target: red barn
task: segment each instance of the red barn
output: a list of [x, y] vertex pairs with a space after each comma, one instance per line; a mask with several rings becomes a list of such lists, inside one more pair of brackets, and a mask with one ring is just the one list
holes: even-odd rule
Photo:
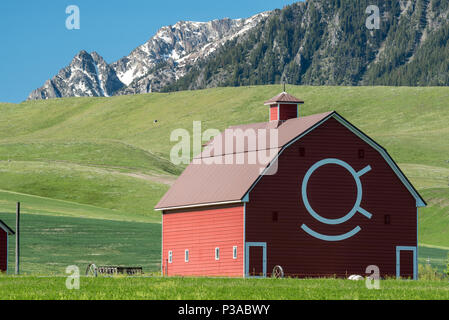
[[[268, 147], [265, 139], [252, 140], [248, 137], [239, 147], [225, 148], [221, 142], [227, 138], [226, 131], [209, 142], [203, 152], [194, 159], [156, 206], [162, 213], [162, 269], [165, 274], [188, 276], [231, 276], [236, 277], [271, 276], [275, 267], [287, 276], [310, 277], [364, 275], [368, 266], [377, 265], [381, 276], [417, 277], [418, 233], [418, 208], [426, 205], [423, 199], [395, 163], [386, 150], [336, 112], [330, 112], [303, 117], [299, 116], [299, 106], [302, 101], [284, 92], [265, 103], [269, 108], [269, 122], [230, 127], [231, 132], [256, 132], [277, 129], [277, 145]], [[251, 154], [268, 150], [270, 154], [265, 165], [248, 161], [227, 161], [239, 156], [250, 158]]]
[[1, 220], [0, 221], [0, 272], [7, 272], [8, 268], [8, 235], [13, 235], [14, 231], [10, 228]]

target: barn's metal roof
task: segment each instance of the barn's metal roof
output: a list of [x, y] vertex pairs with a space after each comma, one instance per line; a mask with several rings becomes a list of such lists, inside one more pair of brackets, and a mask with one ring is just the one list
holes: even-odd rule
[[[266, 153], [272, 151], [269, 156], [267, 165], [253, 164], [241, 164], [235, 163], [235, 157], [233, 164], [226, 164], [226, 159], [237, 155], [254, 156], [258, 153], [258, 145], [248, 140], [241, 148], [237, 148], [234, 140], [232, 149], [228, 150], [218, 142], [226, 136], [226, 130], [210, 141], [202, 153], [193, 160], [155, 207], [156, 210], [171, 210], [181, 208], [243, 202], [247, 201], [247, 196], [263, 175], [267, 173], [278, 157], [287, 147], [329, 119], [334, 118], [378, 151], [389, 165], [416, 200], [417, 206], [421, 207], [427, 204], [395, 163], [386, 150], [342, 117], [336, 112], [325, 113], [290, 119], [285, 121], [274, 121], [229, 127], [234, 132], [239, 129], [243, 131], [278, 128], [278, 145], [267, 149]], [[211, 164], [203, 163], [206, 161], [215, 162]], [[269, 138], [267, 138], [267, 146], [269, 146]], [[197, 160], [201, 164], [194, 164]], [[223, 164], [216, 164], [220, 160]]]
[[12, 235], [16, 234], [15, 233], [12, 229], [5, 224], [1, 219], [0, 221], [0, 228], [4, 230], [7, 234]]
[[[235, 160], [237, 154], [247, 157], [255, 156], [257, 158], [260, 144], [252, 143], [246, 139], [243, 148], [237, 148], [237, 143], [234, 141], [232, 150], [226, 150], [223, 142], [221, 149], [219, 141], [224, 141], [226, 132], [223, 132], [209, 143], [203, 152], [192, 161], [157, 205], [156, 209], [161, 210], [192, 206], [220, 203], [240, 202], [248, 190], [284, 146], [297, 136], [306, 131], [333, 113], [330, 112], [292, 119], [282, 122], [275, 121], [228, 127], [235, 132], [240, 129], [244, 132], [252, 129], [257, 133], [257, 129], [278, 129], [278, 144], [266, 151], [268, 161], [265, 165], [257, 164], [238, 164]], [[233, 156], [234, 164], [225, 164], [228, 156]], [[266, 146], [270, 146], [268, 133]], [[202, 160], [200, 164], [194, 164], [195, 160]], [[206, 160], [214, 163], [205, 165]], [[218, 164], [219, 160], [223, 164]]]

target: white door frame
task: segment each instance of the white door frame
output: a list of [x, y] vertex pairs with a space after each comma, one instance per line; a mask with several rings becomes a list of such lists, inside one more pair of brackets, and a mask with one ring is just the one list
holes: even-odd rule
[[417, 247], [409, 246], [397, 246], [396, 249], [396, 276], [398, 280], [400, 277], [400, 265], [401, 251], [412, 251], [413, 253], [413, 279], [417, 281], [418, 276], [417, 263]]
[[[266, 277], [267, 273], [267, 246], [266, 242], [247, 242], [245, 246], [245, 277], [252, 278], [259, 278]], [[263, 249], [263, 276], [250, 276], [249, 271], [249, 259], [250, 247], [262, 247]]]

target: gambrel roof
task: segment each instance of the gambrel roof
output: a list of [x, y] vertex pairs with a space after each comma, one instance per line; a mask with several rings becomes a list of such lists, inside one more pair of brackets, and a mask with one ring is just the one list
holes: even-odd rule
[[[268, 164], [263, 168], [258, 164], [224, 164], [227, 155], [239, 153], [249, 154], [258, 152], [259, 145], [247, 141], [242, 149], [236, 150], [234, 144], [234, 150], [227, 151], [222, 145], [214, 142], [224, 140], [225, 131], [210, 141], [204, 151], [189, 165], [155, 207], [156, 210], [169, 210], [193, 207], [244, 202], [248, 201], [249, 193], [261, 178], [270, 168], [285, 149], [331, 118], [335, 119], [356, 135], [378, 151], [396, 174], [400, 180], [416, 200], [417, 207], [427, 206], [425, 202], [391, 157], [386, 150], [334, 111], [281, 121], [274, 121], [229, 127], [234, 130], [240, 129], [244, 132], [249, 129], [253, 130], [278, 128], [278, 146], [269, 150], [273, 151]], [[222, 160], [223, 164], [194, 164], [196, 159]]]

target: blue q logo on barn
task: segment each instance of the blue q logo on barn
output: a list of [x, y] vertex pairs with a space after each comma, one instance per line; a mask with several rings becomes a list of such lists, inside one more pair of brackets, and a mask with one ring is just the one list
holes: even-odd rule
[[[367, 166], [363, 169], [357, 172], [347, 163], [338, 159], [329, 158], [320, 161], [311, 166], [307, 172], [303, 180], [301, 189], [303, 202], [307, 210], [311, 216], [320, 222], [329, 225], [338, 225], [344, 223], [349, 220], [358, 212], [360, 213], [369, 219], [371, 219], [372, 215], [360, 206], [362, 201], [363, 189], [360, 177], [372, 170], [370, 165]], [[334, 164], [342, 167], [348, 171], [353, 177], [357, 187], [357, 195], [355, 203], [352, 209], [343, 217], [336, 219], [332, 219], [324, 218], [313, 209], [309, 202], [307, 192], [307, 188], [309, 180], [313, 173], [319, 168], [329, 164]], [[317, 232], [308, 227], [305, 223], [300, 227], [310, 235], [318, 239], [325, 241], [341, 241], [349, 238], [361, 231], [360, 225], [346, 233], [338, 235], [325, 235]]]

